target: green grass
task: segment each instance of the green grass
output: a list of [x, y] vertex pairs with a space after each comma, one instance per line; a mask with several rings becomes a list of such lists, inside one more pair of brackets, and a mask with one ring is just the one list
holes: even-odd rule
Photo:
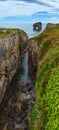
[[6, 38], [7, 36], [7, 34], [5, 34], [1, 33], [0, 36], [0, 38]]
[[[58, 93], [59, 91], [58, 91], [58, 88], [59, 88], [59, 77], [58, 76], [59, 76], [59, 67], [58, 67], [59, 66], [59, 25], [57, 25], [56, 27], [51, 27], [51, 28], [47, 29], [43, 33], [34, 38], [37, 41], [38, 47], [39, 48], [39, 67], [38, 67], [37, 79], [36, 78], [35, 93], [36, 93], [36, 101], [35, 101], [35, 105], [31, 113], [31, 130], [59, 130], [59, 127], [58, 127], [58, 113], [57, 110], [55, 111], [54, 106], [56, 104], [56, 102], [58, 102], [57, 96], [59, 98], [59, 94]], [[55, 97], [54, 97], [55, 99], [53, 100], [53, 98], [52, 98], [52, 103], [50, 98], [52, 94], [52, 97], [53, 97], [53, 90], [55, 92], [55, 95], [54, 95]], [[55, 117], [53, 115], [54, 114], [54, 110], [56, 114]], [[55, 77], [53, 78], [53, 75], [55, 73]], [[54, 84], [56, 79], [56, 84]], [[55, 87], [52, 87], [53, 85], [55, 85]], [[51, 110], [53, 109], [53, 114]], [[51, 104], [52, 107], [50, 107], [50, 104]], [[58, 84], [58, 87], [57, 86], [56, 84]], [[56, 93], [55, 90], [58, 92]], [[48, 94], [51, 93], [51, 95]], [[56, 123], [56, 126], [55, 126], [55, 123]], [[51, 80], [51, 78], [53, 79]], [[54, 88], [56, 89], [54, 90]], [[55, 99], [57, 100], [55, 101]], [[51, 103], [49, 104], [49, 102]], [[54, 119], [52, 120], [52, 118]], [[57, 68], [55, 69], [55, 68]], [[55, 72], [53, 73], [53, 72]], [[49, 114], [51, 114], [49, 115]], [[57, 72], [58, 71], [58, 72]], [[47, 95], [47, 96], [46, 96]], [[55, 126], [55, 127], [54, 126]]]
[[11, 36], [15, 35], [15, 34], [19, 35], [20, 40], [22, 40], [24, 35], [25, 35], [27, 34], [23, 31], [19, 29], [11, 28], [0, 28], [0, 38], [5, 38], [9, 35], [11, 34]]
[[47, 114], [47, 120], [48, 120], [46, 125], [45, 130], [51, 130], [49, 129], [54, 130], [59, 130], [59, 66], [57, 67], [56, 68], [52, 70], [52, 73], [49, 79], [49, 82], [47, 86], [46, 92], [43, 99], [45, 100], [47, 105], [46, 108], [45, 108], [48, 113]]

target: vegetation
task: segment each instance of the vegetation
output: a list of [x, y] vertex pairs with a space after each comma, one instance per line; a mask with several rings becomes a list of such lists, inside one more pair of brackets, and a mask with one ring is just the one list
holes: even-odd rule
[[51, 130], [49, 129], [54, 130], [59, 130], [59, 66], [54, 69], [53, 70], [49, 80], [49, 82], [47, 86], [46, 92], [44, 96], [44, 100], [45, 100], [47, 104], [46, 109], [48, 113], [47, 112], [47, 117], [48, 121], [46, 126], [45, 129], [47, 130]]
[[35, 90], [36, 94], [36, 98], [35, 105], [31, 113], [31, 130], [59, 130], [59, 103], [58, 105], [59, 99], [59, 25], [56, 25], [54, 28], [53, 26], [48, 28], [48, 29], [46, 28], [43, 33], [34, 38], [37, 42], [39, 50], [39, 64], [37, 77], [36, 81]]
[[19, 29], [13, 28], [0, 28], [0, 38], [5, 38], [9, 35], [14, 36], [12, 35], [18, 34], [20, 39], [21, 41], [23, 37], [23, 36], [27, 34], [23, 31]]
[[0, 38], [6, 38], [8, 35], [9, 34], [13, 33], [13, 30], [16, 31], [13, 29], [1, 28], [0, 29]]

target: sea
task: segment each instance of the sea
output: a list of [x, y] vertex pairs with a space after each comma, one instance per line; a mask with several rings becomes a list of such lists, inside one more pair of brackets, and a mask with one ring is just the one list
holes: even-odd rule
[[46, 23], [42, 23], [42, 27], [41, 31], [34, 31], [33, 28], [33, 23], [0, 23], [0, 28], [16, 28], [24, 30], [27, 34], [29, 38], [33, 37], [43, 32], [43, 31], [46, 27]]

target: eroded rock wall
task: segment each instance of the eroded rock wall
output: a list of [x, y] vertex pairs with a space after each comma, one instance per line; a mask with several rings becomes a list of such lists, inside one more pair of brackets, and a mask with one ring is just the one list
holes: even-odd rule
[[31, 75], [33, 79], [34, 79], [35, 81], [37, 72], [39, 60], [39, 53], [38, 46], [35, 40], [31, 40], [30, 38], [29, 42], [28, 55], [28, 60], [29, 58], [28, 63], [29, 67], [29, 71], [30, 77]]
[[[2, 101], [7, 88], [12, 81], [12, 80], [16, 74], [19, 67], [20, 68], [21, 66], [21, 61], [23, 50], [24, 50], [26, 46], [27, 37], [26, 33], [25, 33], [22, 31], [18, 30], [18, 31], [6, 29], [2, 29], [0, 33], [0, 104]], [[22, 49], [23, 47], [24, 49]]]

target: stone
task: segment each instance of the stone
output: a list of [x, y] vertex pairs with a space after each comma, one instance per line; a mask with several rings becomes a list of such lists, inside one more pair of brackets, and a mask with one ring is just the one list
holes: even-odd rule
[[27, 92], [28, 88], [24, 86], [22, 89], [22, 92], [25, 93]]
[[26, 99], [30, 99], [31, 97], [29, 93], [26, 97]]
[[26, 94], [25, 93], [21, 93], [19, 99], [22, 101], [26, 100]]

